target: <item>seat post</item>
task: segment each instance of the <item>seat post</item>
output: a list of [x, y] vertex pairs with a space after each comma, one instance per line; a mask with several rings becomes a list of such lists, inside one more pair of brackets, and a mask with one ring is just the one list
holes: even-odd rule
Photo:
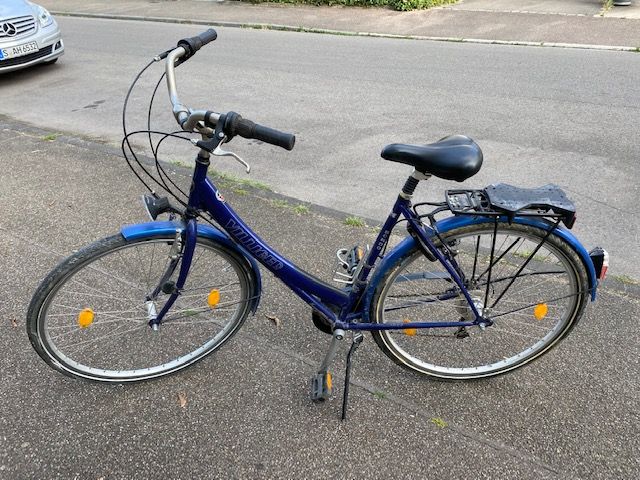
[[401, 197], [407, 200], [410, 200], [420, 180], [428, 180], [432, 175], [420, 172], [414, 169], [412, 173], [407, 179], [404, 185], [400, 194]]

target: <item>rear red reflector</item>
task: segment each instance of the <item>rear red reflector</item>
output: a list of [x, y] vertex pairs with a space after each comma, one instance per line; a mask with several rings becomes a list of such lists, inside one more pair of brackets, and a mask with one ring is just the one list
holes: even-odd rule
[[601, 280], [605, 279], [609, 264], [609, 255], [607, 251], [600, 247], [596, 247], [589, 252], [589, 255], [592, 261], [596, 274], [597, 279]]

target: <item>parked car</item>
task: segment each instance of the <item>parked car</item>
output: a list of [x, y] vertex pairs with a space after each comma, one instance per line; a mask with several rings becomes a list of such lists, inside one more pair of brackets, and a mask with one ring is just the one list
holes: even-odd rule
[[43, 7], [26, 0], [0, 0], [0, 73], [27, 67], [39, 63], [55, 63], [64, 52], [64, 46], [58, 24], [48, 11]]

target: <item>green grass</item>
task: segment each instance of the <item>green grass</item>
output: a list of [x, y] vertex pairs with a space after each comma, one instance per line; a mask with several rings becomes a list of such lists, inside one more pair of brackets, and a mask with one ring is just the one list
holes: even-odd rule
[[[212, 169], [208, 173], [213, 177], [215, 177], [216, 183], [220, 188], [225, 188], [240, 196], [244, 196], [249, 194], [248, 188], [265, 191], [274, 191], [270, 186], [262, 182], [238, 177]], [[298, 215], [303, 215], [307, 214], [311, 211], [308, 206], [301, 204], [293, 206], [286, 200], [282, 199], [273, 199], [269, 201], [275, 208], [290, 209]], [[170, 164], [186, 168], [191, 166], [179, 161], [171, 161]]]
[[[242, 178], [210, 168], [209, 171], [209, 175], [216, 178], [220, 187], [228, 188], [240, 195], [245, 195], [249, 192], [244, 188], [251, 188], [266, 191], [273, 191], [273, 189], [268, 185], [262, 182], [250, 179]], [[193, 168], [193, 165], [189, 165], [183, 162], [175, 160], [177, 161], [171, 161], [170, 163], [179, 167], [188, 168]]]
[[512, 254], [514, 257], [518, 257], [526, 259], [534, 252], [526, 249], [525, 250], [519, 251], [517, 250], [512, 252]]
[[[519, 257], [526, 260], [530, 257], [533, 252], [532, 250], [528, 250], [524, 249], [526, 250], [512, 252], [513, 257]], [[548, 258], [541, 254], [536, 254], [533, 258], [533, 260], [540, 262], [547, 262], [553, 261], [553, 258]]]
[[622, 275], [612, 275], [613, 278], [626, 285], [640, 285], [640, 281], [630, 276], [625, 274], [620, 274]]
[[275, 207], [285, 209], [290, 207], [289, 203], [285, 200], [277, 199], [273, 199], [269, 202]]
[[381, 391], [376, 391], [372, 393], [375, 398], [379, 400], [381, 400], [385, 398], [386, 396], [385, 392]]
[[221, 187], [231, 188], [246, 187], [266, 191], [274, 191], [269, 185], [259, 181], [237, 177], [233, 175], [217, 171], [213, 169], [208, 170], [210, 174], [220, 180], [219, 183]]
[[343, 223], [346, 225], [356, 227], [362, 227], [366, 226], [365, 221], [360, 218], [356, 216], [349, 216], [345, 218]]
[[297, 205], [298, 206], [293, 207], [293, 211], [298, 215], [305, 215], [309, 213], [310, 211], [309, 207], [305, 205], [301, 204]]
[[439, 428], [446, 428], [448, 425], [448, 423], [444, 420], [441, 418], [437, 417], [433, 417], [430, 419], [432, 423], [433, 423]]
[[405, 11], [419, 9], [426, 9], [452, 3], [458, 0], [243, 0], [252, 3], [262, 3], [266, 1], [273, 3], [302, 4], [318, 5], [330, 5], [328, 6], [338, 5], [356, 7], [386, 7], [400, 11]]
[[46, 141], [55, 141], [58, 137], [62, 135], [63, 134], [57, 133], [53, 133], [55, 134], [50, 134], [43, 137], [43, 140]]
[[183, 162], [178, 160], [175, 160], [170, 162], [173, 165], [175, 165], [179, 167], [186, 168], [189, 166]]
[[269, 201], [273, 206], [277, 208], [288, 209], [292, 211], [298, 215], [304, 215], [309, 214], [310, 210], [308, 206], [301, 204], [295, 205], [297, 206], [292, 206], [287, 200], [281, 199], [273, 199]]
[[295, 205], [297, 206], [292, 206], [287, 200], [281, 199], [273, 199], [269, 201], [273, 206], [277, 208], [288, 209], [292, 211], [298, 215], [303, 215], [307, 214], [311, 211], [308, 206], [301, 204]]
[[613, 0], [604, 0], [602, 4], [602, 7], [600, 13], [601, 16], [605, 14], [605, 13], [613, 8]]

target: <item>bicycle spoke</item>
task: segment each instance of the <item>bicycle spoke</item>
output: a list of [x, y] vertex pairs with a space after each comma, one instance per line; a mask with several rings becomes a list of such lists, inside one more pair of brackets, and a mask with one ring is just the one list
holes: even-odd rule
[[[97, 288], [93, 287], [92, 287], [85, 282], [81, 282], [80, 280], [74, 278], [70, 280], [92, 291], [100, 292], [103, 291]], [[138, 285], [131, 284], [131, 283], [124, 280], [117, 280], [121, 283], [129, 287], [134, 288], [142, 292], [146, 293], [142, 286]], [[116, 278], [111, 275], [109, 278], [116, 279]], [[98, 271], [97, 269], [93, 268], [92, 270]]]
[[149, 262], [149, 266], [147, 270], [146, 278], [146, 282], [147, 292], [151, 291], [151, 273], [154, 263], [157, 245], [153, 244], [151, 255], [151, 258]]
[[[114, 337], [121, 336], [127, 333], [129, 333], [140, 329], [142, 327], [139, 325], [134, 328], [122, 331], [117, 331], [117, 329], [121, 327], [117, 327], [115, 332], [101, 336], [102, 337], [93, 338], [79, 342], [69, 345], [65, 345], [65, 349], [72, 349], [76, 347], [93, 343]], [[77, 354], [77, 351], [72, 352]]]
[[122, 298], [106, 295], [103, 292], [102, 294], [96, 293], [83, 292], [73, 291], [66, 291], [64, 292], [68, 295], [79, 295], [86, 296], [94, 298], [100, 298], [110, 300], [122, 301]]
[[[120, 234], [94, 246], [95, 255], [89, 248], [79, 252], [80, 261], [72, 259], [63, 268], [59, 277], [52, 282], [49, 297], [42, 297], [47, 307], [38, 309], [40, 338], [46, 353], [70, 372], [98, 380], [127, 381], [167, 374], [192, 363], [218, 348], [233, 334], [249, 313], [251, 284], [244, 265], [215, 241], [198, 239], [192, 263], [183, 289], [156, 331], [149, 326], [151, 316], [160, 312], [170, 296], [160, 291], [160, 287], [175, 276], [180, 263], [167, 256], [175, 238], [155, 238], [128, 242]], [[213, 306], [209, 304], [209, 297], [216, 289], [223, 300]], [[157, 289], [152, 306], [147, 299]]]
[[[385, 353], [402, 365], [425, 374], [448, 378], [472, 378], [495, 375], [528, 362], [568, 331], [566, 325], [574, 320], [574, 313], [579, 304], [580, 291], [572, 262], [570, 247], [557, 247], [558, 241], [549, 241], [549, 232], [530, 227], [488, 222], [477, 226], [461, 227], [459, 236], [453, 233], [444, 236], [444, 241], [451, 245], [470, 297], [478, 310], [492, 322], [488, 326], [440, 327], [428, 329], [407, 328], [374, 332], [374, 336]], [[431, 273], [435, 270], [444, 271], [440, 264], [427, 260], [417, 249], [411, 261], [403, 260], [385, 278], [386, 285], [376, 300], [376, 318], [384, 323], [423, 322], [464, 323], [473, 317], [472, 310], [459, 288], [452, 290], [451, 276]]]
[[[121, 310], [105, 311], [100, 311], [100, 314], [106, 315], [111, 314], [125, 313], [134, 312], [140, 312], [142, 308], [138, 308], [136, 309]], [[73, 311], [74, 314], [78, 314], [80, 310], [76, 307], [74, 307], [62, 304], [56, 303], [54, 306], [68, 309]], [[50, 314], [47, 316], [52, 317], [66, 315], [62, 313], [60, 314]]]

